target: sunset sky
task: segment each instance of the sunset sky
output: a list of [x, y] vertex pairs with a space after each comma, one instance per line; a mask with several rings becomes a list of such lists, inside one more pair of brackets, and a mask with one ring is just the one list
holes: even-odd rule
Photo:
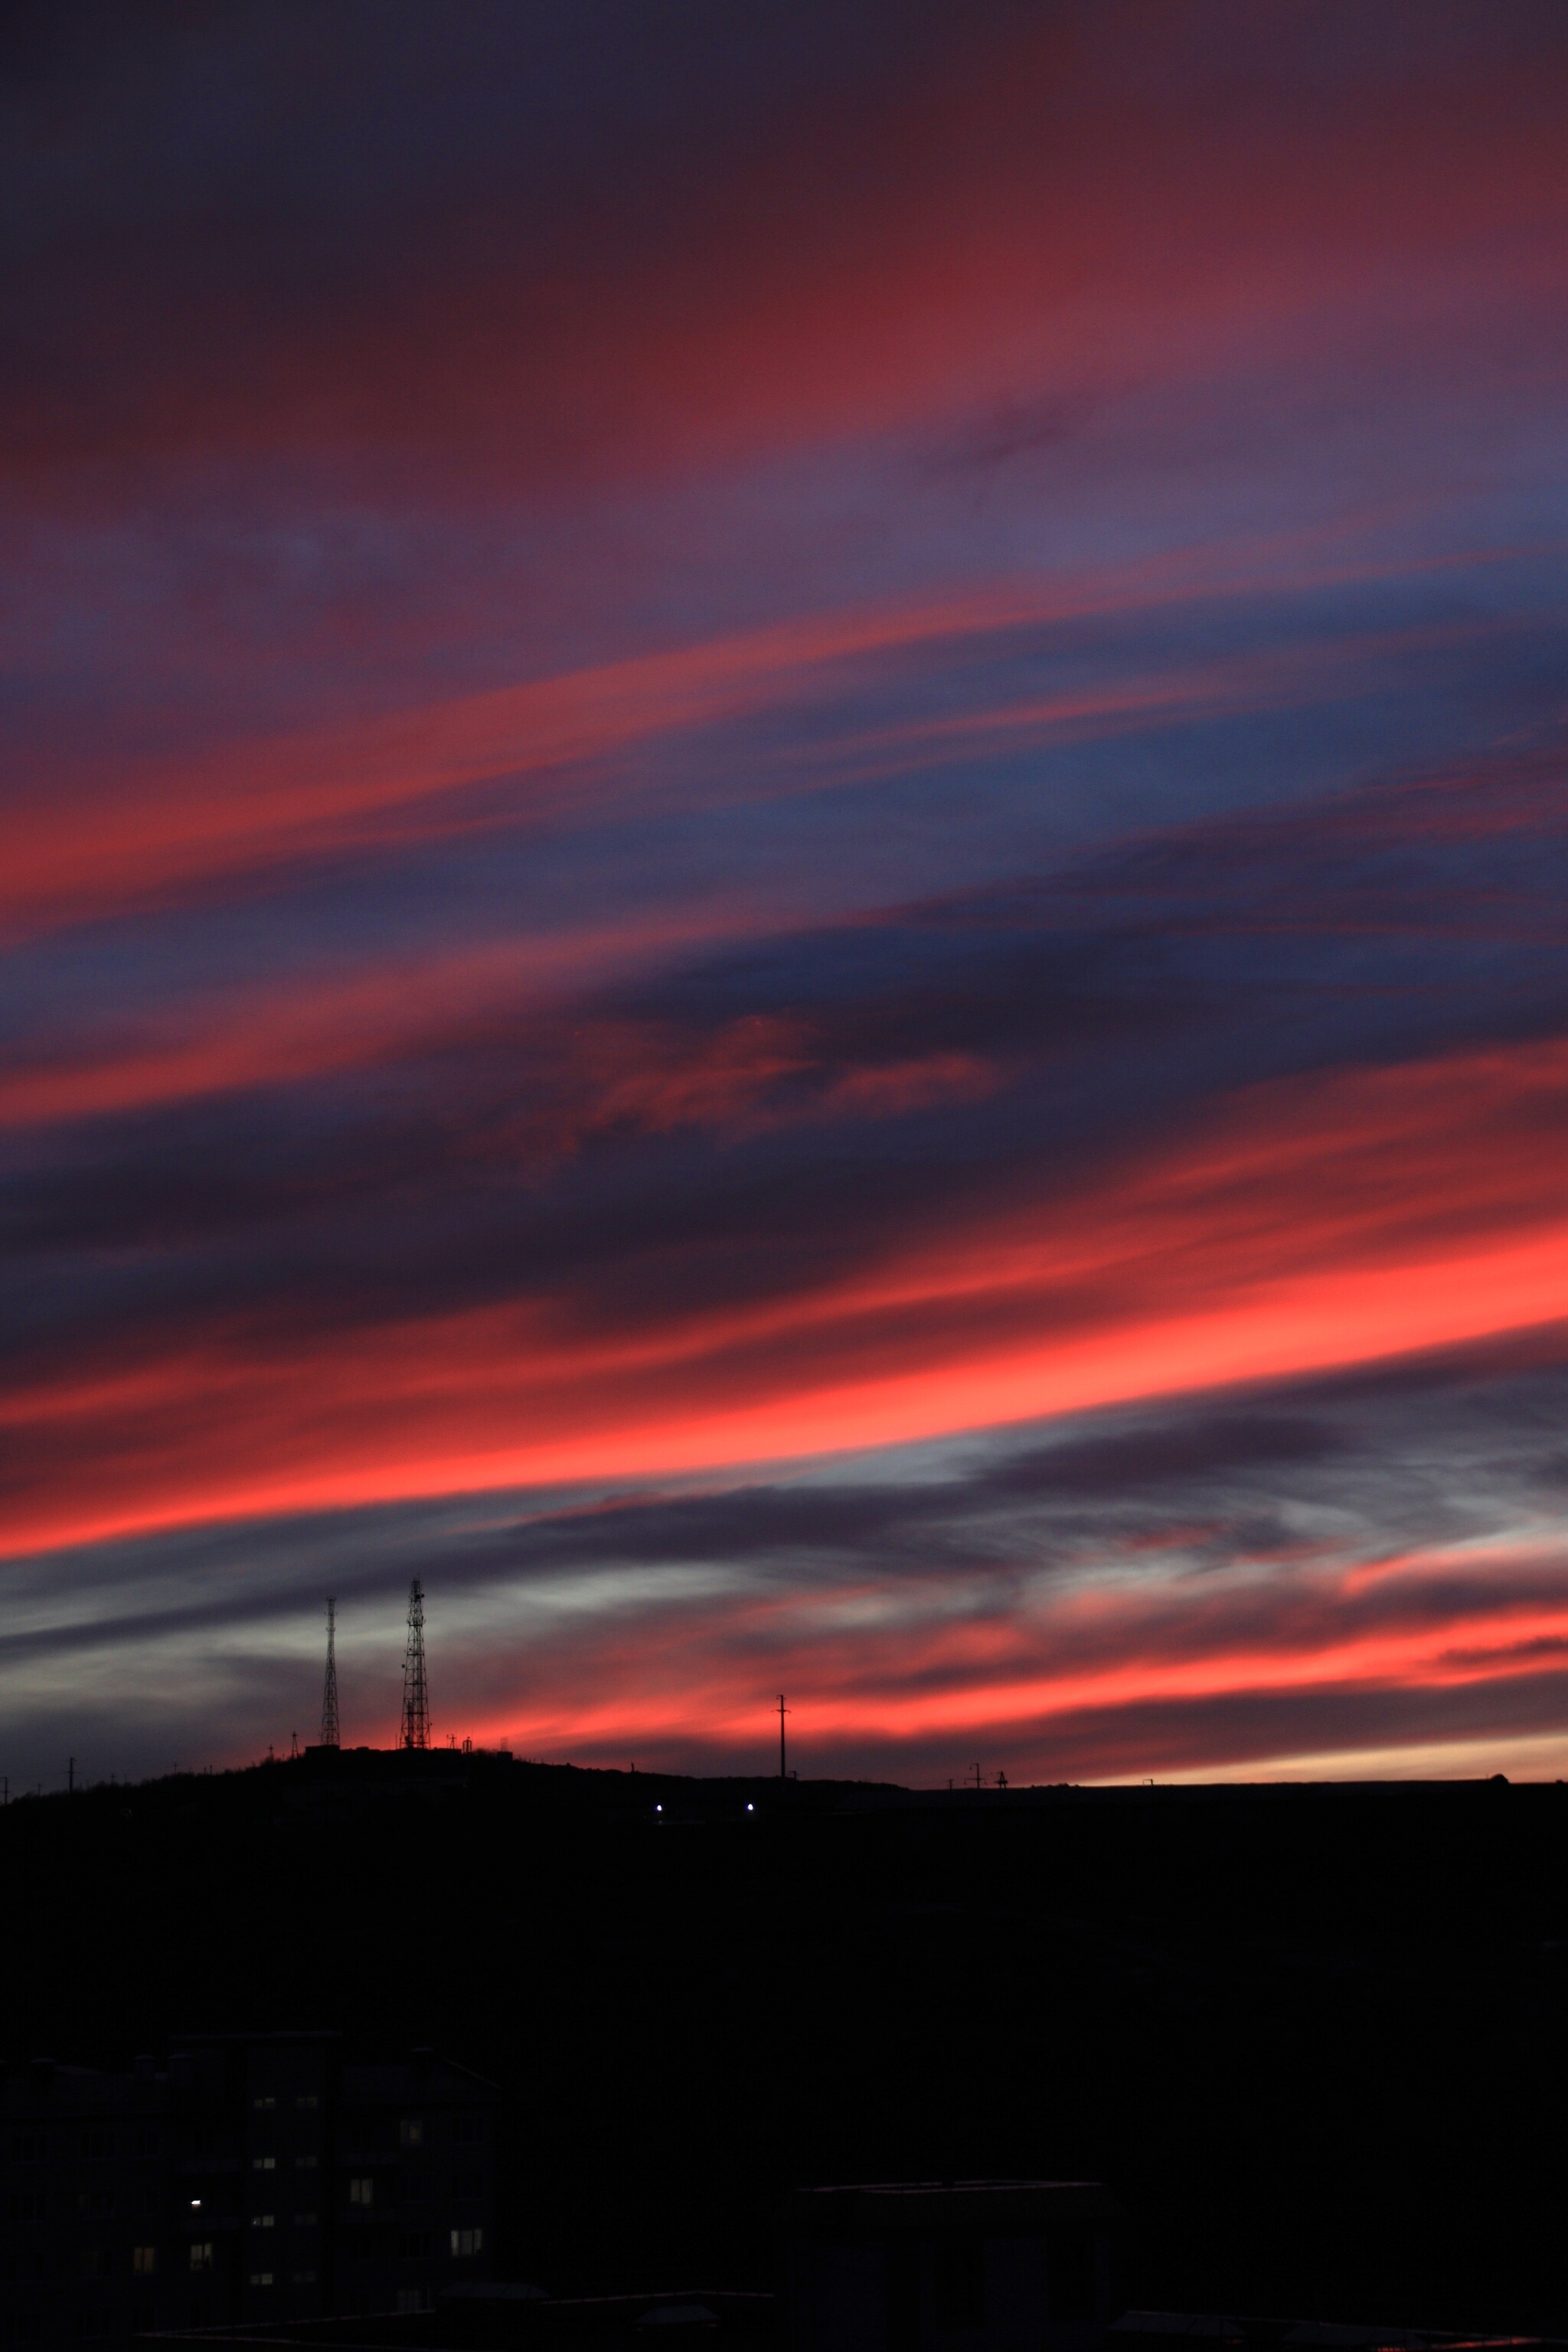
[[0, 1350], [0, 1768], [18, 1785], [244, 1759], [315, 1735], [326, 1594], [337, 1595], [344, 1738], [395, 1737], [407, 1580], [425, 1580], [435, 1731], [577, 1762], [766, 1770], [783, 1689], [800, 1769], [907, 1780], [1568, 1773], [1568, 24], [1558, 0], [247, 0], [133, 8], [42, 0], [18, 10], [3, 73], [0, 1108], [6, 1306]]

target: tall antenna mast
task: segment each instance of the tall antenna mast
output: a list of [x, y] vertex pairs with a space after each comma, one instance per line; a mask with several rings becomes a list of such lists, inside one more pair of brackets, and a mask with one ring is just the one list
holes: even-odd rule
[[320, 1730], [320, 1746], [335, 1750], [340, 1745], [340, 1723], [335, 1657], [335, 1599], [330, 1597], [327, 1601], [327, 1650]]
[[411, 1583], [407, 1622], [408, 1634], [404, 1670], [401, 1746], [405, 1749], [426, 1750], [429, 1744], [429, 1715], [424, 1638], [423, 1589], [417, 1577]]
[[784, 1696], [781, 1693], [776, 1701], [779, 1721], [779, 1776], [782, 1782], [786, 1779], [785, 1716], [790, 1710], [786, 1706]]

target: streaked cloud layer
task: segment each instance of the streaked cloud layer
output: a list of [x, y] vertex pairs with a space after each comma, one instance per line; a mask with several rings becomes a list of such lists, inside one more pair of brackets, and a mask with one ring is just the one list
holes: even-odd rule
[[18, 1775], [242, 1755], [310, 1722], [320, 1595], [342, 1595], [351, 1730], [387, 1734], [405, 1578], [428, 1585], [440, 1727], [585, 1760], [763, 1760], [769, 1695], [789, 1688], [804, 1762], [938, 1779], [980, 1759], [1017, 1778], [1317, 1769], [1559, 1769], [1568, 1565], [1556, 1437], [1568, 1349], [1568, 753], [1564, 734], [1566, 36], [1554, 8], [1028, 6], [624, 10], [249, 10], [121, 24], [38, 10], [4, 95], [14, 301], [0, 406], [7, 502], [0, 1126], [8, 1309], [0, 1358], [0, 1676]]

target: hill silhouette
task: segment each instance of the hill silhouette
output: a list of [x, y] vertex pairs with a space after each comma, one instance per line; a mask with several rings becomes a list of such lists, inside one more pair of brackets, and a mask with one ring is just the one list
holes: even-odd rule
[[868, 1784], [690, 1780], [531, 1764], [498, 1755], [343, 1753], [13, 1803], [0, 1817], [7, 2054], [118, 2066], [174, 2032], [336, 2027], [364, 2045], [431, 2044], [500, 2083], [508, 2097], [499, 2270], [564, 2291], [769, 2283], [773, 2206], [802, 2182], [1005, 2175], [1103, 2179], [1132, 2217], [1126, 2290], [1136, 2304], [1468, 2326], [1561, 2329], [1568, 2314], [1560, 2261], [1568, 2016], [1568, 1789], [1498, 1783], [921, 1792]]

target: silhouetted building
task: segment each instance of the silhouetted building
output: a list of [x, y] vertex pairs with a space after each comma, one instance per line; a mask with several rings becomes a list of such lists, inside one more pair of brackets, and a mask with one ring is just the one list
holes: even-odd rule
[[1118, 2210], [1103, 2188], [1085, 2183], [978, 2181], [820, 2189], [797, 2192], [784, 2213], [783, 2259], [786, 2336], [790, 2352], [1053, 2352], [1089, 2344], [1115, 2315]]
[[172, 2047], [165, 2064], [141, 2058], [127, 2074], [36, 2062], [7, 2066], [0, 2090], [0, 2263], [8, 2343], [122, 2339], [135, 2331], [429, 2307], [447, 2285], [488, 2275], [492, 2235], [494, 2085], [426, 2050], [378, 2063], [349, 2063], [336, 2034], [191, 2037]]

